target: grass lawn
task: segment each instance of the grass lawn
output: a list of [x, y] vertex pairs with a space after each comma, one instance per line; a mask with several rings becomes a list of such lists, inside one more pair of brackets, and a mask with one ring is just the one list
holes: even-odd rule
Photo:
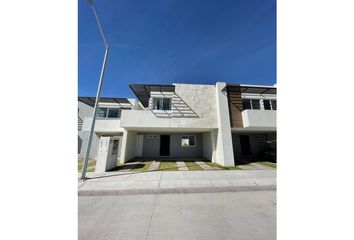
[[207, 164], [212, 167], [216, 167], [221, 169], [222, 170], [241, 170], [239, 167], [235, 166], [225, 167], [220, 165], [216, 163], [208, 162], [204, 162]]
[[176, 162], [161, 161], [161, 162], [158, 169], [160, 171], [178, 171], [178, 168]]
[[136, 167], [132, 168], [131, 171], [135, 171], [140, 172], [147, 171], [152, 162], [153, 161], [146, 161], [139, 163]]
[[[89, 160], [87, 170], [89, 172], [94, 172], [96, 163], [96, 161]], [[82, 160], [78, 160], [78, 171], [81, 171], [83, 166], [83, 160], [81, 159]]]
[[205, 170], [195, 162], [185, 162], [186, 166], [187, 166], [188, 170], [192, 171], [196, 171]]
[[268, 162], [256, 162], [259, 164], [270, 167], [275, 168], [276, 168], [276, 163]]

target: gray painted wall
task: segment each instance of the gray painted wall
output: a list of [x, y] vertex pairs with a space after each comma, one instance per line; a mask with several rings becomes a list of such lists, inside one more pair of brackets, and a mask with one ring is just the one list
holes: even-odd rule
[[[170, 135], [170, 157], [179, 158], [203, 158], [203, 148], [202, 133], [165, 133], [161, 134], [153, 133], [138, 133], [144, 135], [143, 148], [143, 157], [159, 157], [160, 153], [160, 135]], [[196, 147], [181, 147], [181, 139], [182, 135], [196, 135]], [[157, 135], [157, 138], [148, 138], [147, 135]]]

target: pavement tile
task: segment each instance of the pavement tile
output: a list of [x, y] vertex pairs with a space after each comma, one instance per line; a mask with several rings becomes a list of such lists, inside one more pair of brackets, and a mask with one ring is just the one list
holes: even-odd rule
[[176, 163], [179, 171], [188, 171], [188, 169], [184, 161], [177, 161]]
[[160, 163], [159, 161], [153, 161], [150, 165], [148, 169], [148, 171], [153, 171], [158, 170]]
[[194, 187], [211, 187], [213, 186], [211, 182], [208, 180], [168, 180], [160, 182], [160, 186], [162, 188], [184, 188], [193, 186]]
[[274, 178], [258, 178], [253, 181], [255, 181], [257, 185], [276, 185], [276, 179]]
[[238, 186], [254, 186], [258, 185], [253, 181], [255, 180], [249, 179], [229, 179], [228, 181], [230, 182], [231, 186], [235, 187]]

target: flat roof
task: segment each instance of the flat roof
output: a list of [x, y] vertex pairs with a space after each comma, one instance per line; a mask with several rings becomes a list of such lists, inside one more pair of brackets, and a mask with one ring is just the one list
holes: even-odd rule
[[[118, 103], [119, 105], [122, 104], [129, 104], [131, 105], [130, 101], [126, 98], [122, 98], [104, 97], [100, 97], [99, 102], [100, 103]], [[78, 97], [78, 99], [79, 101], [84, 103], [92, 107], [94, 107], [96, 99], [96, 97]]]
[[175, 92], [175, 86], [173, 85], [169, 85], [149, 84], [129, 84], [130, 87], [141, 103], [144, 107], [148, 107], [149, 101], [150, 96], [152, 91], [165, 92]]

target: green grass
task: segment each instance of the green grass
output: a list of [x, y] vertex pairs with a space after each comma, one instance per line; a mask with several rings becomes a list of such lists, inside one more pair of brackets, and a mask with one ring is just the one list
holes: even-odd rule
[[139, 163], [136, 167], [132, 168], [131, 171], [135, 171], [140, 172], [147, 171], [152, 162], [153, 161], [146, 161]]
[[[89, 172], [94, 172], [95, 170], [96, 161], [89, 160], [87, 170]], [[78, 161], [78, 171], [81, 171], [83, 166], [83, 160], [81, 159], [79, 160]]]
[[201, 171], [205, 170], [195, 162], [185, 162], [186, 166], [187, 166], [188, 170], [193, 171], [198, 171], [203, 170]]
[[256, 162], [259, 164], [270, 167], [275, 168], [276, 168], [276, 163], [268, 162]]
[[176, 162], [161, 161], [161, 162], [158, 169], [160, 171], [178, 171], [178, 168]]
[[216, 163], [208, 162], [204, 162], [207, 164], [212, 167], [216, 167], [221, 169], [224, 170], [241, 170], [239, 167], [235, 166], [225, 167], [220, 165]]

